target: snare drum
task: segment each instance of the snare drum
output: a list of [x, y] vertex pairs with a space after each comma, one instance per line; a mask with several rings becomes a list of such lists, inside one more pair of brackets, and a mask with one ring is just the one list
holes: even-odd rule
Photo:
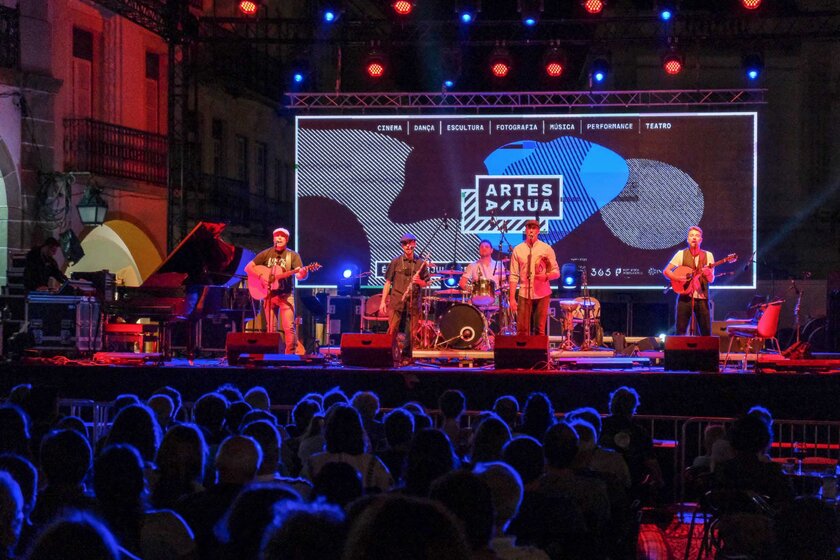
[[480, 343], [485, 331], [486, 320], [482, 312], [473, 305], [464, 303], [454, 303], [441, 317], [439, 323], [440, 334], [446, 346], [458, 349], [470, 349], [475, 347]]
[[495, 283], [492, 279], [486, 278], [481, 278], [473, 281], [470, 301], [473, 305], [480, 306], [492, 305], [496, 301], [496, 296], [495, 292], [496, 288]]

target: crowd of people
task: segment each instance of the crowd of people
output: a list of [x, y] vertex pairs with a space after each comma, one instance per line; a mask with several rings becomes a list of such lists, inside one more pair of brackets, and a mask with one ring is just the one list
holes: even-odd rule
[[[641, 400], [634, 389], [621, 386], [606, 398], [608, 415], [586, 406], [557, 415], [547, 394], [534, 392], [522, 403], [512, 396], [499, 396], [493, 407], [464, 422], [468, 398], [458, 390], [445, 390], [434, 413], [414, 401], [383, 413], [374, 392], [306, 394], [296, 403], [288, 419], [275, 416], [268, 391], [256, 386], [244, 393], [230, 384], [198, 398], [188, 412], [177, 390], [166, 386], [147, 396], [123, 395], [116, 399], [108, 432], [95, 440], [88, 425], [76, 416], [59, 416], [56, 396], [36, 386], [16, 386], [0, 409], [0, 558], [173, 559], [370, 559], [389, 558], [515, 559], [636, 558], [640, 507], [665, 484], [648, 431], [633, 419]], [[772, 433], [772, 416], [758, 406], [723, 429], [707, 429], [706, 455], [696, 458], [695, 467], [708, 470], [716, 489], [760, 494], [766, 502], [770, 529], [762, 540], [746, 539], [754, 558], [833, 558], [835, 518], [818, 500], [798, 498], [779, 467], [766, 456]], [[734, 523], [729, 531], [756, 532]]]

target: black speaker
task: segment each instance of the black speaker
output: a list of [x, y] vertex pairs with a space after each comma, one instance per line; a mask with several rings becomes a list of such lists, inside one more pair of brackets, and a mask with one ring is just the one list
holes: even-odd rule
[[225, 345], [228, 363], [232, 365], [238, 364], [241, 354], [277, 354], [282, 353], [285, 348], [283, 341], [282, 334], [273, 332], [266, 333], [258, 332], [232, 332], [227, 334]]
[[394, 367], [399, 360], [399, 351], [394, 336], [387, 334], [359, 333], [344, 333], [341, 338], [341, 362], [347, 366], [353, 366], [387, 368]]
[[718, 372], [720, 355], [719, 350], [719, 336], [668, 336], [665, 341], [664, 360], [664, 370], [669, 371], [691, 371]]
[[549, 361], [549, 337], [544, 335], [520, 335], [506, 336], [500, 335], [495, 337], [494, 357], [495, 363], [495, 369], [530, 369], [546, 367]]

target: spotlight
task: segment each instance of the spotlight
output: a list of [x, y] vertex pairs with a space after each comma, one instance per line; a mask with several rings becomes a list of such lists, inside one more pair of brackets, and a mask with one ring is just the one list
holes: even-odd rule
[[508, 50], [504, 47], [497, 47], [491, 54], [489, 63], [491, 72], [494, 77], [501, 79], [508, 76], [512, 69], [512, 59]]
[[407, 16], [411, 14], [415, 6], [414, 2], [407, 0], [396, 0], [391, 3], [392, 10], [398, 15], [402, 17]]
[[676, 0], [658, 0], [656, 3], [656, 11], [659, 18], [664, 22], [670, 22], [675, 16], [677, 11]]
[[377, 80], [383, 77], [387, 69], [387, 64], [384, 56], [380, 51], [372, 50], [367, 56], [365, 60], [365, 70], [369, 78]]
[[337, 282], [337, 294], [343, 296], [353, 295], [359, 293], [361, 276], [359, 273], [359, 267], [351, 264], [344, 267]]
[[662, 60], [662, 67], [666, 74], [673, 76], [679, 74], [682, 70], [684, 66], [684, 60], [681, 54], [672, 51], [665, 55]]
[[443, 282], [447, 289], [455, 287], [458, 283], [458, 280], [453, 276], [448, 276]]
[[581, 0], [581, 4], [586, 11], [587, 12], [594, 15], [602, 13], [603, 10], [606, 5], [607, 0]]
[[238, 8], [241, 13], [247, 16], [252, 16], [256, 15], [259, 9], [261, 2], [260, 0], [239, 0], [238, 4]]
[[740, 0], [742, 7], [748, 10], [756, 10], [762, 5], [762, 0]]
[[752, 81], [759, 78], [763, 70], [764, 64], [761, 55], [754, 53], [746, 55], [743, 59], [743, 67], [747, 78]]
[[481, 10], [481, 4], [480, 0], [460, 0], [456, 2], [455, 8], [455, 12], [457, 15], [459, 23], [467, 25], [473, 23]]
[[576, 264], [572, 263], [564, 263], [561, 267], [561, 283], [563, 289], [570, 290], [577, 288], [580, 282], [581, 273]]
[[593, 60], [590, 69], [590, 74], [592, 81], [599, 84], [603, 83], [608, 76], [611, 68], [608, 60], [603, 57], [598, 57]]
[[303, 83], [304, 79], [304, 76], [302, 72], [294, 72], [293, 75], [292, 79], [294, 83], [299, 84]]
[[543, 67], [547, 77], [554, 79], [561, 77], [566, 67], [566, 58], [564, 54], [560, 49], [553, 47], [548, 50], [543, 57]]
[[352, 269], [348, 268], [343, 271], [342, 276], [345, 279], [351, 278], [353, 274], [353, 273]]
[[522, 22], [525, 26], [532, 27], [536, 25], [544, 9], [543, 0], [519, 0], [518, 5], [518, 9]]
[[440, 57], [440, 66], [441, 72], [440, 77], [440, 83], [447, 89], [453, 88], [461, 74], [462, 68], [462, 53], [460, 47], [454, 46], [450, 47], [445, 47], [441, 49]]

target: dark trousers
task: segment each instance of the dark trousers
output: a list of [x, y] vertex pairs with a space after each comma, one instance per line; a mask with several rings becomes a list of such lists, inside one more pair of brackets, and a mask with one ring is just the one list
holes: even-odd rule
[[400, 333], [405, 333], [405, 343], [401, 350], [404, 357], [411, 357], [412, 341], [418, 329], [418, 323], [420, 315], [420, 310], [416, 308], [411, 308], [406, 304], [405, 308], [399, 311], [392, 310], [389, 318], [388, 335], [396, 336]]
[[550, 296], [538, 299], [531, 299], [518, 296], [517, 301], [517, 334], [530, 335], [528, 334], [545, 335], [550, 300]]
[[687, 333], [690, 334], [697, 334], [701, 336], [709, 336], [711, 332], [710, 308], [708, 299], [692, 298], [691, 295], [680, 295], [677, 300], [676, 317], [676, 335], [685, 335], [689, 325], [692, 314], [695, 316], [695, 333]]

